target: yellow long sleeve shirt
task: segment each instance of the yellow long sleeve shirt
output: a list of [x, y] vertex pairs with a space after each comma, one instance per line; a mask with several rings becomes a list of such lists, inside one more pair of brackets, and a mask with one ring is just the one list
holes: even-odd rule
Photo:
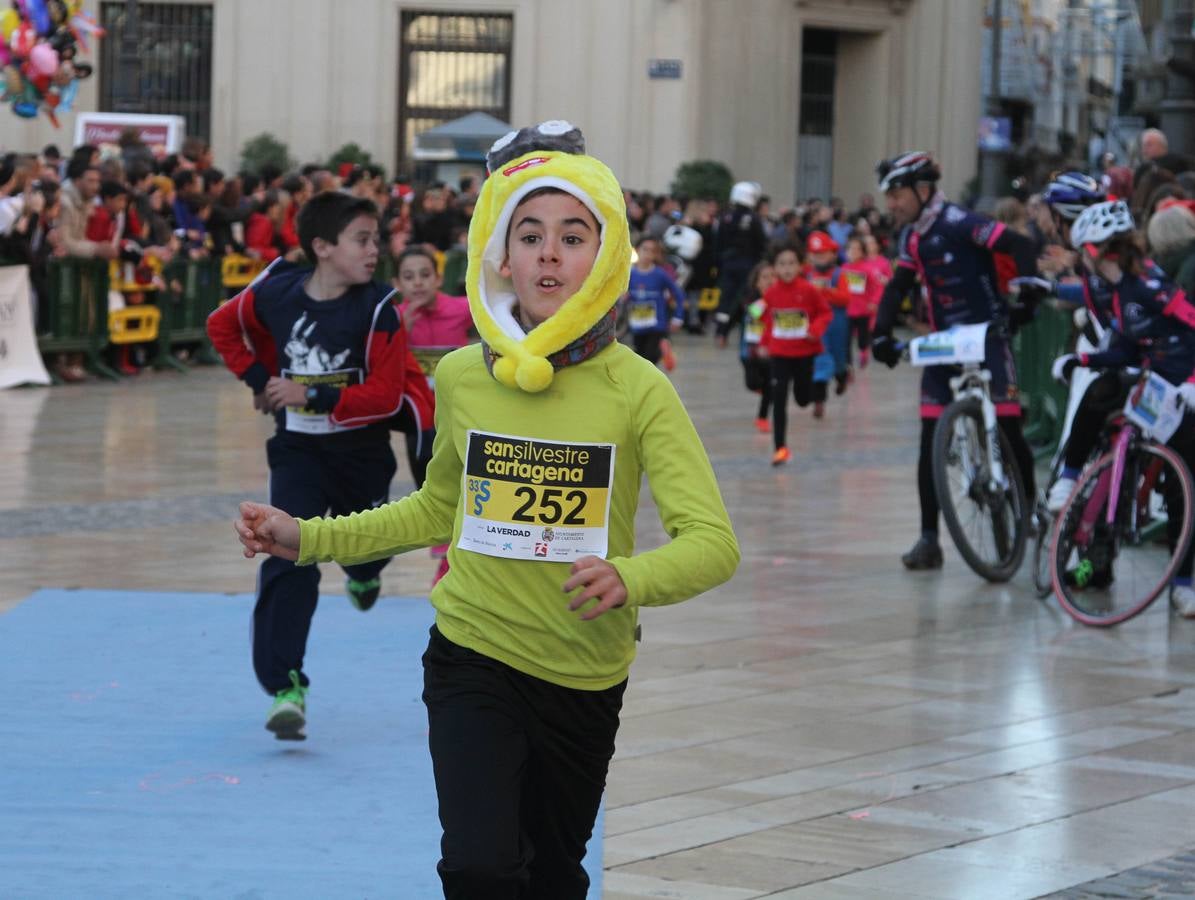
[[[462, 348], [442, 358], [436, 373], [436, 438], [423, 489], [377, 509], [336, 518], [301, 520], [300, 564], [331, 560], [349, 565], [451, 540], [449, 572], [431, 592], [437, 626], [446, 638], [543, 680], [575, 689], [601, 690], [625, 680], [634, 657], [638, 607], [677, 603], [729, 580], [739, 561], [738, 546], [704, 447], [671, 383], [658, 369], [617, 342], [579, 364], [559, 370], [548, 390], [530, 394], [499, 385], [488, 372], [478, 345]], [[591, 621], [581, 621], [562, 591], [572, 560], [596, 545], [605, 543], [604, 556], [617, 570], [628, 590], [628, 604]], [[634, 520], [644, 473], [670, 541], [662, 547], [634, 556]]]

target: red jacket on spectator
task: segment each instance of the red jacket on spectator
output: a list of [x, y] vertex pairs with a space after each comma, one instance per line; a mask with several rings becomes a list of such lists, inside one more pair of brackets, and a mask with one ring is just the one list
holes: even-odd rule
[[300, 242], [295, 224], [295, 220], [297, 215], [297, 209], [296, 205], [292, 203], [287, 211], [285, 220], [281, 229], [281, 236], [284, 243], [288, 250], [300, 247]]
[[100, 205], [93, 208], [88, 218], [85, 235], [87, 240], [99, 243], [117, 244], [122, 250], [127, 242], [140, 234], [140, 225], [134, 210], [130, 208], [120, 216], [114, 217], [105, 206]]
[[263, 213], [253, 212], [247, 221], [245, 233], [245, 244], [247, 249], [258, 251], [262, 260], [269, 262], [277, 258], [281, 254], [276, 241], [274, 223]]

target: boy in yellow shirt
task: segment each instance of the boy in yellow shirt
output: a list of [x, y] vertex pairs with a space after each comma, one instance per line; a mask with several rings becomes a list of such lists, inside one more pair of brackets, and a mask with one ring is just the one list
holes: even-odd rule
[[[439, 870], [446, 898], [528, 898], [583, 900], [589, 883], [581, 863], [600, 803], [637, 634], [637, 608], [679, 602], [728, 580], [740, 553], [704, 448], [668, 377], [615, 339], [616, 300], [628, 287], [630, 248], [622, 191], [609, 168], [585, 154], [582, 134], [566, 122], [549, 122], [509, 134], [490, 149], [488, 179], [478, 200], [469, 237], [468, 295], [482, 342], [445, 355], [437, 370], [436, 440], [423, 489], [379, 509], [332, 519], [299, 520], [271, 507], [245, 502], [235, 527], [248, 557], [264, 552], [305, 563], [372, 559], [449, 541], [449, 572], [431, 591], [437, 618], [424, 659], [430, 745], [444, 834]], [[670, 543], [635, 556], [634, 521], [642, 475], [646, 474]]]

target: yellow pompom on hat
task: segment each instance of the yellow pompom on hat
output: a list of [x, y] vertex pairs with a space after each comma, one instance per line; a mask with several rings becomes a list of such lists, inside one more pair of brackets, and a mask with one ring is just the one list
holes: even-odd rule
[[[493, 145], [487, 157], [488, 176], [476, 203], [469, 232], [466, 284], [471, 313], [479, 335], [495, 356], [493, 375], [500, 383], [529, 392], [539, 392], [550, 386], [555, 370], [547, 357], [561, 350], [593, 328], [627, 289], [631, 263], [631, 247], [623, 192], [613, 173], [597, 159], [585, 154], [582, 133], [565, 121], [553, 121], [507, 134]], [[600, 228], [600, 247], [592, 269], [580, 288], [548, 319], [526, 333], [517, 319], [517, 299], [512, 282], [499, 271], [505, 259], [507, 231], [515, 209], [528, 194], [542, 188], [554, 188], [574, 196], [592, 212]]]

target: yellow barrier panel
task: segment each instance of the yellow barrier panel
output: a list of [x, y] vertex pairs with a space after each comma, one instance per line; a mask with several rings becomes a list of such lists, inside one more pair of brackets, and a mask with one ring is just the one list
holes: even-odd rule
[[109, 341], [113, 344], [129, 344], [154, 341], [158, 338], [161, 313], [157, 307], [149, 304], [143, 304], [109, 312], [108, 317]]
[[[109, 284], [110, 290], [126, 293], [137, 293], [158, 291], [158, 284], [152, 281], [142, 283], [136, 280], [136, 266], [131, 262], [123, 262], [119, 260], [111, 260], [109, 264]], [[163, 264], [156, 258], [148, 255], [142, 258], [142, 265], [150, 270], [153, 278], [161, 274]]]
[[238, 290], [246, 287], [266, 268], [266, 263], [262, 260], [238, 254], [229, 254], [224, 256], [221, 265], [222, 284], [226, 288]]

